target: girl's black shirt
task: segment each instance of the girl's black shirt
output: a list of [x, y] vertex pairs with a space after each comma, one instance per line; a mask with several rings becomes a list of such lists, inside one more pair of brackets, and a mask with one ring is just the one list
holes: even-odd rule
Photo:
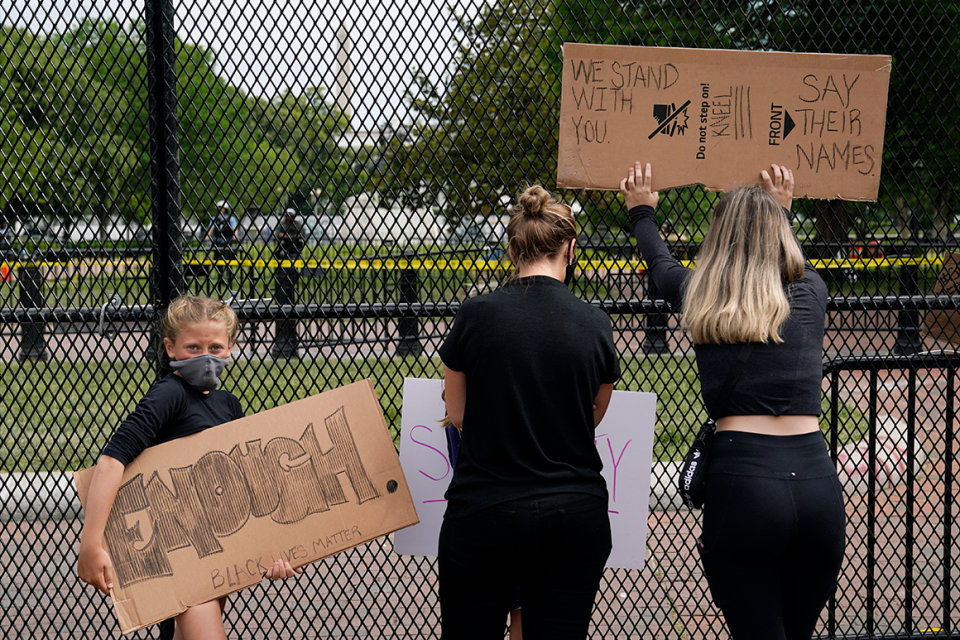
[[575, 297], [561, 281], [544, 275], [517, 279], [495, 292], [465, 300], [439, 353], [447, 368], [466, 374], [466, 397], [461, 446], [453, 477], [445, 496], [448, 501], [445, 518], [461, 517], [507, 501], [557, 493], [587, 493], [607, 499], [606, 483], [600, 473], [603, 465], [594, 443], [593, 404], [601, 384], [613, 383], [621, 376], [609, 316]]
[[[757, 343], [732, 392], [727, 398], [721, 398], [722, 387], [731, 368], [737, 361], [742, 344], [694, 344], [703, 398], [708, 414], [715, 419], [735, 415], [820, 415], [823, 348], [828, 291], [823, 281], [808, 262], [800, 279], [786, 285], [785, 290], [790, 306], [790, 314], [781, 331], [782, 343]], [[693, 270], [683, 266], [671, 255], [659, 233], [653, 207], [643, 205], [632, 208], [629, 212], [640, 254], [663, 299], [679, 311], [682, 304], [685, 282]]]
[[244, 414], [238, 399], [229, 392], [217, 389], [205, 394], [192, 387], [179, 375], [171, 373], [154, 384], [140, 401], [132, 413], [123, 421], [101, 453], [128, 465], [146, 448], [200, 432], [208, 428], [241, 418]]

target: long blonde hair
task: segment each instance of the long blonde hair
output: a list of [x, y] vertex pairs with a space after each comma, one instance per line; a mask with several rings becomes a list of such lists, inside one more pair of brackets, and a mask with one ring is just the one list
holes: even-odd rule
[[791, 313], [784, 285], [803, 277], [804, 257], [794, 237], [789, 221], [774, 198], [758, 186], [735, 189], [722, 197], [717, 206], [697, 262], [697, 267], [688, 282], [683, 302], [683, 325], [689, 330], [694, 343], [707, 344], [750, 342], [784, 342], [779, 332]]

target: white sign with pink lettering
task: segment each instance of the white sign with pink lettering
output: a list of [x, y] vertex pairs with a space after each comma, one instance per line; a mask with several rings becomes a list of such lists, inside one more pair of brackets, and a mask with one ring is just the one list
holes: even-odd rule
[[[613, 550], [606, 566], [613, 568], [641, 569], [644, 563], [657, 395], [650, 393], [615, 391], [603, 420], [596, 431], [595, 442], [603, 462], [603, 475], [606, 479], [610, 498], [609, 509], [613, 540]], [[440, 422], [445, 415], [441, 380], [406, 378], [404, 382], [401, 427], [400, 461], [421, 523], [394, 533], [394, 549], [399, 554], [436, 556], [440, 528], [446, 504], [444, 494], [453, 474], [445, 433]]]

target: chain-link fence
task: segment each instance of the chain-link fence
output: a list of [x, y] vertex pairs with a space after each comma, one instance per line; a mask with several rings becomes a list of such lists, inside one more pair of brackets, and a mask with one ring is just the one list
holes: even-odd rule
[[[955, 394], [958, 293], [956, 185], [960, 166], [960, 22], [957, 2], [838, 0], [550, 0], [419, 0], [361, 3], [318, 0], [123, 0], [111, 3], [1, 0], [0, 5], [0, 407], [2, 496], [0, 628], [6, 638], [100, 637], [119, 633], [104, 597], [80, 583], [74, 572], [80, 527], [66, 471], [94, 464], [107, 438], [166, 365], [154, 328], [156, 313], [181, 292], [229, 298], [243, 321], [237, 360], [224, 382], [250, 414], [364, 377], [372, 378], [398, 443], [402, 377], [440, 377], [437, 349], [462, 299], [496, 288], [507, 272], [503, 235], [508, 206], [523, 184], [555, 185], [562, 42], [573, 42], [893, 55], [879, 202], [803, 201], [795, 206], [798, 236], [830, 288], [823, 425], [847, 490], [848, 551], [837, 594], [817, 630], [826, 637], [956, 637], [959, 629], [954, 511]], [[617, 388], [658, 393], [656, 463], [673, 461], [704, 415], [690, 343], [647, 279], [631, 245], [621, 201], [607, 192], [562, 192], [581, 224], [581, 251], [575, 293], [612, 314], [624, 375]], [[397, 557], [387, 537], [318, 563], [298, 579], [251, 589], [232, 597], [226, 616], [230, 637], [437, 637], [440, 629], [433, 559]], [[726, 637], [692, 549], [700, 518], [660, 498], [673, 477], [654, 474], [646, 569], [606, 573], [590, 637], [656, 638]], [[661, 194], [663, 233], [679, 258], [694, 259], [716, 196], [694, 187]]]

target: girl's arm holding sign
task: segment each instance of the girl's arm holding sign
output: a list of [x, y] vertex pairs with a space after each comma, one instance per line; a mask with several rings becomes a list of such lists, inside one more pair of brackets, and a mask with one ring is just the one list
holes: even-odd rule
[[[89, 488], [85, 508], [85, 519], [78, 558], [78, 572], [80, 579], [109, 595], [114, 586], [114, 568], [106, 549], [104, 537], [108, 519], [121, 484], [126, 465], [132, 462], [148, 447], [177, 439], [243, 417], [243, 411], [237, 398], [228, 392], [216, 389], [220, 375], [226, 366], [237, 335], [238, 323], [235, 313], [224, 303], [205, 298], [185, 296], [171, 302], [163, 323], [164, 344], [175, 371], [154, 384], [113, 436], [100, 457]], [[223, 597], [190, 608], [176, 617], [176, 633], [168, 620], [161, 624], [161, 637], [172, 637], [181, 640], [192, 638], [226, 638], [221, 615], [227, 599]], [[279, 559], [263, 574], [270, 579], [289, 578], [303, 569], [293, 569], [287, 561]]]

